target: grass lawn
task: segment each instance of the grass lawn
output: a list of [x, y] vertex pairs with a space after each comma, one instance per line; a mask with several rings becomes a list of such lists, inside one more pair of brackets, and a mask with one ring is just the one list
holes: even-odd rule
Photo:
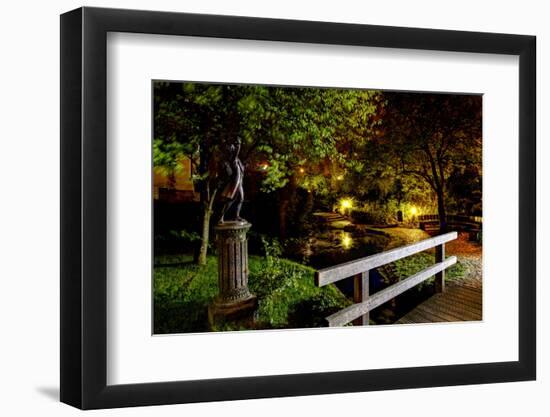
[[[319, 289], [314, 284], [314, 270], [310, 268], [285, 259], [267, 257], [249, 256], [249, 288], [259, 297], [258, 320], [253, 329], [321, 327], [325, 325], [325, 317], [347, 306], [351, 303], [333, 284]], [[206, 266], [193, 265], [191, 255], [167, 255], [155, 257], [154, 278], [154, 334], [197, 332], [208, 331], [207, 308], [218, 292], [217, 277], [217, 258], [209, 255]], [[227, 327], [213, 330], [247, 330], [242, 328], [235, 328], [228, 323]]]
[[[433, 253], [419, 253], [397, 261], [395, 261], [395, 269], [400, 279], [404, 279], [434, 265], [435, 262]], [[463, 278], [466, 269], [461, 261], [457, 259], [457, 263], [446, 269], [445, 276], [445, 281], [451, 281]], [[433, 276], [420, 285], [432, 285], [434, 280]]]
[[[399, 279], [404, 279], [421, 271], [435, 264], [435, 247], [429, 250], [406, 257], [393, 263], [395, 271]], [[426, 232], [418, 229], [395, 227], [397, 228], [378, 229], [386, 234], [390, 239], [388, 246], [383, 250], [387, 250], [406, 245], [430, 238]], [[456, 264], [446, 269], [446, 280], [451, 281], [463, 278], [467, 270], [459, 254]], [[430, 278], [422, 284], [420, 284], [419, 289], [423, 286], [433, 284], [434, 278]]]

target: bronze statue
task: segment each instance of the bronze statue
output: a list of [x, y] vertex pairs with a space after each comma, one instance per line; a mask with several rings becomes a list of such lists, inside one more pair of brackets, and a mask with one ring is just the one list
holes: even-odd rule
[[224, 205], [219, 223], [224, 223], [226, 215], [230, 208], [235, 207], [234, 216], [227, 220], [241, 222], [246, 221], [240, 217], [240, 212], [244, 199], [243, 183], [244, 171], [244, 166], [239, 158], [239, 154], [241, 145], [241, 140], [238, 136], [235, 143], [229, 146], [229, 159], [223, 164], [229, 179], [221, 194], [221, 198], [226, 201]]

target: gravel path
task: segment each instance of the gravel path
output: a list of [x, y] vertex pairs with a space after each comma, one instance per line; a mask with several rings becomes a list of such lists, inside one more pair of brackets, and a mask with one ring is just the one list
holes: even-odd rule
[[448, 255], [455, 255], [461, 264], [465, 266], [466, 272], [463, 278], [454, 281], [463, 285], [467, 285], [478, 288], [482, 287], [482, 245], [469, 241], [467, 234], [461, 232], [456, 240], [446, 245], [446, 251]]
[[454, 282], [464, 285], [471, 286], [477, 288], [482, 286], [482, 262], [481, 258], [461, 257], [459, 255], [459, 262], [465, 267], [466, 271], [464, 277], [459, 279], [455, 279]]

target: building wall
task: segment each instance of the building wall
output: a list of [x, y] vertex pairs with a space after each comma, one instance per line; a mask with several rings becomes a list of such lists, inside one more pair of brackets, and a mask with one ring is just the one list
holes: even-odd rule
[[195, 191], [194, 185], [191, 179], [192, 174], [191, 161], [187, 158], [182, 158], [179, 165], [180, 169], [172, 173], [168, 173], [161, 167], [154, 167], [153, 172], [154, 177], [153, 180], [154, 185], [153, 194], [155, 200], [165, 200], [177, 202], [182, 201], [194, 201], [198, 199], [198, 195]]

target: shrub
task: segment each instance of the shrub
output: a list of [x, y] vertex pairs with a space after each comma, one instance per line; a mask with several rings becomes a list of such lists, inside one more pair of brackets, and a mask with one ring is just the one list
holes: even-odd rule
[[356, 222], [366, 224], [391, 224], [396, 222], [397, 210], [389, 205], [373, 203], [366, 203], [363, 207], [359, 207], [352, 210], [351, 215]]
[[360, 208], [352, 210], [351, 214], [352, 218], [358, 223], [367, 224], [382, 224], [386, 222], [386, 214], [379, 212], [369, 210], [371, 209]]
[[[249, 256], [249, 287], [258, 297], [258, 317], [255, 329], [312, 327], [325, 325], [324, 318], [332, 313], [349, 305], [350, 301], [333, 285], [319, 288], [314, 285], [314, 269], [280, 257], [281, 249], [278, 241], [265, 239], [264, 249], [265, 253], [264, 257]], [[155, 258], [154, 279], [154, 333], [204, 332], [208, 330], [207, 312], [208, 306], [218, 293], [217, 276], [217, 258], [209, 255], [206, 266], [199, 266], [192, 263], [191, 255], [163, 255]], [[227, 323], [216, 330], [247, 330], [239, 323]]]
[[189, 251], [193, 249], [196, 244], [201, 238], [199, 234], [195, 232], [182, 229], [184, 230], [171, 230], [167, 233], [155, 235], [154, 240], [155, 248], [166, 249], [177, 249], [180, 251]]

